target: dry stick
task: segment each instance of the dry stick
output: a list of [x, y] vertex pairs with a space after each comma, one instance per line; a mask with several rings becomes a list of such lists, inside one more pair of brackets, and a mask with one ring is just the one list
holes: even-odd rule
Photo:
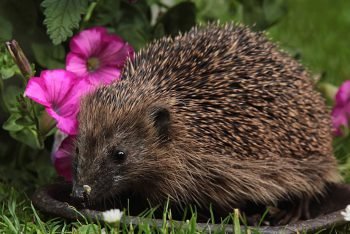
[[6, 47], [13, 59], [19, 68], [23, 76], [26, 80], [26, 82], [29, 78], [30, 77], [34, 75], [32, 68], [28, 60], [23, 51], [16, 40], [6, 41]]

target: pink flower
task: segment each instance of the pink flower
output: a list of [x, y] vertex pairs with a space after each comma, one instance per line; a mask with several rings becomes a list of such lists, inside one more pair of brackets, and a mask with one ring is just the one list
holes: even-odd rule
[[102, 27], [94, 27], [83, 31], [73, 37], [70, 42], [70, 53], [68, 53], [66, 60], [66, 69], [74, 73], [80, 77], [86, 77], [89, 83], [94, 85], [103, 84], [108, 84], [115, 80], [119, 79], [121, 70], [123, 68], [125, 61], [128, 56], [132, 57], [134, 52], [132, 47], [125, 42], [120, 37], [108, 33], [106, 29]]
[[52, 159], [56, 170], [59, 175], [65, 178], [66, 181], [71, 181], [72, 179], [72, 155], [74, 148], [74, 146], [75, 136], [63, 136], [62, 133], [57, 133], [55, 139], [56, 147], [53, 148]]
[[45, 107], [49, 115], [57, 121], [57, 128], [66, 133], [72, 135], [77, 134], [77, 129], [78, 125], [76, 116], [79, 110], [79, 103], [81, 95], [89, 90], [90, 86], [83, 80], [77, 78], [73, 73], [60, 69], [55, 70], [49, 70], [41, 72], [40, 77], [32, 77], [28, 83], [24, 95]]
[[333, 107], [332, 114], [332, 121], [334, 134], [338, 136], [344, 134], [341, 130], [342, 127], [349, 127], [350, 117], [350, 80], [347, 80], [340, 86], [337, 92], [335, 99], [335, 106]]

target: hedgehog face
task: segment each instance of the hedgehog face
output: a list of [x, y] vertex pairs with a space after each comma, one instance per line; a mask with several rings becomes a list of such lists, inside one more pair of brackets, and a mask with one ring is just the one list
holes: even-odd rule
[[[73, 196], [79, 199], [88, 199], [92, 201], [108, 198], [128, 192], [144, 192], [158, 180], [161, 173], [157, 169], [159, 162], [158, 158], [162, 153], [166, 152], [166, 146], [169, 138], [170, 115], [168, 109], [154, 105], [149, 105], [136, 111], [125, 111], [119, 110], [113, 113], [106, 113], [106, 108], [102, 107], [98, 110], [96, 105], [91, 109], [92, 105], [82, 105], [81, 112], [79, 118], [79, 134], [77, 137], [76, 154], [74, 158], [73, 171]], [[107, 116], [114, 116], [113, 121], [105, 118]]]

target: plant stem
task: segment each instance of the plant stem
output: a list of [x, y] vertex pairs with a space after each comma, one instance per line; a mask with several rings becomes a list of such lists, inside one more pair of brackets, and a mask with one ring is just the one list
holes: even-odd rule
[[83, 22], [88, 22], [90, 19], [95, 8], [99, 1], [99, 0], [96, 1], [91, 3], [88, 8], [87, 12], [84, 17]]
[[[24, 85], [26, 85], [30, 77], [34, 76], [34, 72], [28, 60], [23, 51], [16, 40], [6, 41], [6, 47], [16, 64], [19, 68], [23, 77], [24, 77]], [[43, 146], [43, 138], [41, 133], [40, 133], [39, 114], [36, 110], [34, 104], [35, 106], [34, 101], [30, 100], [30, 104], [29, 113], [28, 112], [29, 116], [31, 111], [32, 112], [37, 133], [40, 146]]]
[[2, 79], [0, 77], [0, 105], [4, 111], [8, 113], [9, 112], [9, 108], [7, 104], [4, 100], [4, 95], [3, 97], [4, 89], [4, 83]]

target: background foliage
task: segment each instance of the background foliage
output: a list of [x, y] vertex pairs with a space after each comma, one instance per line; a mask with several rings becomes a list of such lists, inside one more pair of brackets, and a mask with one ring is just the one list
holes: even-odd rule
[[[2, 126], [0, 133], [0, 201], [4, 210], [0, 213], [0, 227], [7, 227], [4, 217], [13, 217], [16, 209], [26, 209], [25, 215], [19, 217], [16, 224], [20, 229], [34, 215], [32, 210], [27, 208], [29, 203], [26, 195], [42, 184], [51, 182], [55, 177], [49, 156], [53, 140], [52, 131], [44, 131], [45, 126], [39, 126], [40, 118], [45, 118], [41, 108], [33, 105], [22, 96], [26, 80], [20, 73], [4, 46], [4, 42], [11, 39], [17, 40], [35, 69], [37, 76], [42, 69], [64, 68], [69, 38], [78, 31], [91, 26], [101, 25], [107, 27], [109, 31], [120, 35], [137, 50], [143, 47], [151, 41], [166, 35], [173, 36], [180, 31], [184, 32], [197, 23], [204, 23], [211, 21], [227, 22], [231, 21], [242, 22], [249, 25], [255, 30], [266, 30], [270, 38], [301, 61], [312, 73], [324, 82], [334, 85], [339, 85], [345, 80], [350, 78], [350, 50], [348, 50], [350, 21], [350, 1], [312, 0], [307, 1], [299, 0], [195, 0], [191, 1], [175, 0], [142, 0], [136, 1], [114, 0], [0, 0], [0, 122]], [[350, 181], [350, 141], [349, 137], [335, 139], [334, 148], [346, 181]], [[10, 201], [21, 204], [17, 208], [10, 205]], [[332, 106], [332, 99], [328, 98], [328, 103]]]

